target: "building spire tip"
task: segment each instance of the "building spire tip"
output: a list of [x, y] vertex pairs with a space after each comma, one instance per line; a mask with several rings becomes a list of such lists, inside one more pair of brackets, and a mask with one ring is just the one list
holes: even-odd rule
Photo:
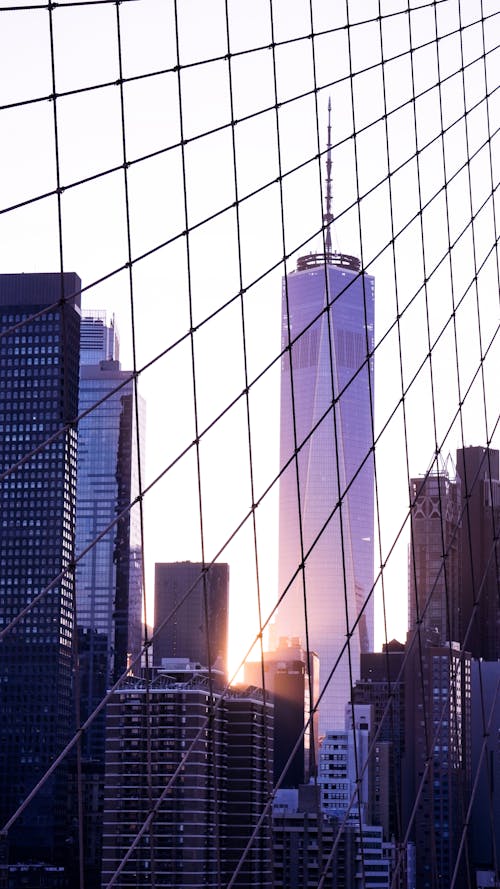
[[331, 96], [328, 97], [328, 115], [327, 138], [326, 171], [326, 201], [325, 212], [323, 216], [323, 220], [326, 228], [325, 241], [325, 253], [332, 253], [332, 244], [330, 227], [334, 218], [332, 212], [332, 181], [331, 174], [332, 166], [331, 151], [332, 147], [331, 142]]

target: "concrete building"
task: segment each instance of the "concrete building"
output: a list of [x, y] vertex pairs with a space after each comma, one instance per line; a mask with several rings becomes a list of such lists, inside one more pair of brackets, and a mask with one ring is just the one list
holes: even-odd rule
[[[117, 887], [154, 885], [189, 888], [225, 886], [238, 866], [238, 887], [272, 886], [270, 814], [257, 826], [272, 789], [272, 754], [273, 708], [256, 688], [229, 692], [223, 697], [212, 689], [208, 672], [179, 661], [171, 663], [165, 672], [159, 671], [151, 682], [133, 678], [124, 681], [112, 697], [107, 709], [106, 742], [106, 766], [102, 884], [104, 888], [120, 864], [152, 810], [154, 815], [116, 882]], [[247, 855], [241, 859], [254, 828], [257, 832]]]

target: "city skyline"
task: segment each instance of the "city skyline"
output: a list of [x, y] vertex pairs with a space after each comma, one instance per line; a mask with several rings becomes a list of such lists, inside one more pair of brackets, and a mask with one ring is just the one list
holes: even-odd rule
[[[38, 803], [48, 824], [56, 784], [67, 785], [65, 849], [71, 868], [85, 868], [88, 840], [98, 869], [103, 764], [88, 758], [85, 742], [104, 727], [107, 692], [120, 705], [131, 702], [126, 732], [112, 741], [123, 770], [124, 835], [144, 851], [144, 872], [155, 865], [155, 849], [144, 840], [157, 815], [153, 801], [168, 747], [160, 730], [163, 714], [146, 709], [157, 666], [139, 649], [140, 596], [148, 629], [153, 624], [154, 566], [190, 562], [203, 576], [220, 563], [230, 567], [227, 664], [229, 681], [247, 660], [269, 667], [273, 647], [280, 683], [295, 688], [294, 725], [303, 725], [318, 674], [305, 653], [288, 667], [276, 637], [289, 636], [284, 648], [319, 651], [323, 729], [350, 732], [358, 702], [375, 716], [336, 745], [353, 744], [350, 787], [338, 788], [341, 748], [329, 747], [332, 795], [368, 786], [372, 823], [342, 828], [335, 804], [327, 826], [313, 793], [283, 794], [282, 878], [298, 848], [290, 834], [301, 824], [305, 868], [352, 867], [352, 883], [369, 875], [362, 833], [378, 846], [386, 889], [392, 866], [416, 889], [413, 872], [437, 889], [444, 873], [451, 884], [454, 858], [468, 837], [469, 751], [475, 764], [469, 783], [477, 797], [472, 820], [490, 825], [473, 843], [471, 886], [482, 889], [494, 868], [498, 826], [487, 811], [498, 709], [492, 705], [496, 671], [485, 666], [484, 701], [476, 699], [483, 680], [453, 637], [484, 659], [499, 655], [498, 565], [500, 361], [498, 217], [500, 12], [496, 0], [253, 0], [159, 0], [50, 3], [23, 1], [0, 9], [0, 109], [6, 137], [0, 141], [0, 272], [26, 289], [33, 276], [53, 284], [32, 318], [9, 309], [0, 338], [5, 374], [0, 451], [7, 455], [2, 475], [3, 547], [0, 649], [10, 672], [0, 690], [9, 706], [1, 731], [23, 774], [14, 781], [4, 760], [4, 781], [12, 784], [11, 810], [26, 806], [7, 837], [0, 833], [0, 880], [42, 882], [52, 849], [23, 877], [7, 847], [38, 804], [28, 796], [39, 779]], [[215, 660], [206, 676], [173, 678], [170, 661], [159, 697], [199, 681], [199, 738], [179, 737], [175, 787], [191, 786], [190, 757], [199, 740], [204, 768], [211, 758], [210, 733], [236, 690], [213, 691], [221, 677]], [[161, 614], [158, 633], [185, 662], [210, 628], [209, 602], [192, 580], [194, 612]], [[145, 808], [128, 822], [127, 755], [133, 749], [146, 756]], [[389, 651], [405, 662], [409, 697], [392, 721], [397, 738], [385, 735], [392, 704]], [[81, 364], [82, 405], [73, 402], [77, 350], [72, 300], [80, 305], [90, 364]], [[280, 733], [275, 769], [308, 744], [307, 726], [294, 743]], [[145, 699], [147, 731], [136, 749], [135, 692]], [[147, 448], [130, 418], [141, 414], [137, 391], [148, 404]], [[123, 485], [111, 425], [122, 425], [117, 448], [135, 477]], [[80, 499], [87, 523], [75, 554], [75, 515]], [[244, 780], [236, 767], [222, 782], [230, 798]], [[81, 739], [76, 727], [96, 705], [101, 708]], [[274, 818], [272, 793], [258, 815], [269, 827]], [[376, 670], [357, 685], [360, 654]], [[270, 763], [270, 732], [254, 748]], [[356, 751], [366, 754], [366, 741], [374, 749], [362, 776]], [[40, 549], [22, 552], [30, 531], [39, 535]], [[57, 496], [66, 509], [59, 527], [52, 524]], [[79, 638], [72, 623], [78, 605], [86, 623]], [[128, 401], [119, 405], [109, 387], [117, 381]], [[109, 867], [105, 882], [119, 889], [121, 877]], [[441, 470], [458, 451], [456, 476]], [[71, 319], [58, 340], [58, 316]], [[393, 784], [384, 783], [383, 763], [389, 763]], [[314, 851], [324, 825], [325, 847]], [[458, 868], [455, 889], [466, 889]], [[132, 659], [135, 676], [122, 676]]]
[[[325, 128], [329, 95], [332, 103], [333, 246], [336, 250], [359, 256], [383, 296], [377, 303], [375, 423], [381, 549], [389, 637], [403, 634], [408, 617], [400, 596], [407, 572], [408, 481], [431, 466], [437, 446], [445, 455], [463, 444], [489, 443], [495, 424], [494, 368], [497, 361], [495, 309], [487, 294], [497, 289], [494, 257], [482, 246], [492, 243], [492, 216], [482, 201], [490, 191], [486, 109], [473, 103], [492, 74], [495, 16], [486, 2], [484, 43], [478, 1], [459, 11], [457, 0], [427, 7], [408, 16], [399, 3], [379, 24], [377, 2], [369, 0], [363, 13], [349, 5], [350, 30], [344, 28], [347, 9], [319, 2], [314, 5], [316, 85], [309, 42], [303, 38], [310, 9], [302, 0], [289, 3], [286, 16], [276, 11], [278, 97], [266, 53], [249, 49], [271, 45], [269, 13], [261, 2], [250, 11], [229, 2], [229, 38], [234, 58], [236, 134], [241, 276], [233, 204], [231, 127], [207, 134], [229, 118], [226, 65], [208, 60], [224, 54], [223, 3], [211, 17], [204, 4], [190, 0], [193, 16], [179, 10], [183, 36], [179, 46], [182, 94], [178, 99], [173, 9], [154, 0], [120, 9], [124, 47], [127, 150], [133, 267], [129, 282], [119, 112], [115, 18], [107, 4], [56, 12], [57, 92], [84, 89], [90, 79], [112, 86], [62, 97], [60, 122], [64, 268], [77, 269], [84, 283], [83, 307], [105, 306], [119, 320], [123, 366], [137, 366], [151, 418], [145, 484], [153, 484], [145, 498], [148, 595], [152, 602], [154, 562], [201, 558], [199, 502], [193, 477], [195, 428], [191, 352], [194, 346], [199, 430], [203, 432], [233, 399], [235, 407], [200, 439], [205, 559], [221, 558], [232, 564], [232, 585], [249, 605], [244, 627], [231, 607], [232, 665], [258, 634], [257, 587], [268, 613], [275, 603], [277, 486], [270, 490], [256, 512], [260, 572], [257, 579], [250, 521], [220, 553], [254, 500], [258, 501], [278, 472], [279, 372], [275, 362], [280, 340], [280, 279], [296, 265], [296, 255], [323, 250]], [[6, 207], [45, 191], [49, 197], [4, 214], [0, 222], [4, 271], [59, 268], [51, 103], [41, 101], [4, 112], [24, 122], [2, 146]], [[21, 8], [5, 17], [2, 64], [16, 75], [2, 78], [3, 104], [53, 93], [46, 16]], [[254, 490], [252, 498], [244, 404], [241, 303], [245, 314]], [[190, 274], [186, 277], [181, 149], [178, 141], [181, 109], [184, 134], [189, 228]], [[482, 382], [473, 372], [483, 353], [490, 418], [482, 408]], [[462, 398], [457, 388], [454, 330], [457, 336]], [[480, 153], [466, 166], [465, 128], [471, 149]], [[356, 74], [354, 93], [349, 82], [349, 49]], [[461, 52], [466, 53], [465, 88], [459, 75]], [[116, 171], [85, 183], [85, 178], [108, 168]], [[140, 310], [131, 316], [130, 284]], [[377, 642], [385, 640], [383, 620], [377, 621]], [[136, 80], [154, 67], [167, 73]], [[189, 300], [196, 332], [190, 343]], [[167, 440], [162, 431], [165, 416], [172, 417]], [[477, 329], [477, 305], [481, 312], [482, 350]], [[477, 235], [474, 245], [469, 223], [473, 213]], [[94, 45], [92, 67], [83, 46]], [[213, 341], [225, 358], [214, 362]], [[184, 509], [164, 509], [164, 504], [180, 502]], [[440, 85], [438, 65], [450, 76]], [[440, 182], [448, 181], [447, 208]], [[426, 354], [433, 347], [432, 377]], [[463, 427], [455, 413], [460, 401]], [[417, 50], [409, 56], [410, 35]], [[275, 127], [281, 132], [279, 156]], [[279, 212], [283, 200], [285, 232]]]

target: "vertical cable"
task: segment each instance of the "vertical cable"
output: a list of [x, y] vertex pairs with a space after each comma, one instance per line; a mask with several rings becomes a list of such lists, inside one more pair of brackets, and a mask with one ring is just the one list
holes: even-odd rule
[[[118, 79], [120, 110], [121, 140], [123, 167], [123, 180], [127, 250], [128, 288], [130, 311], [133, 370], [133, 404], [131, 414], [132, 423], [131, 438], [135, 435], [138, 487], [138, 501], [141, 549], [141, 576], [143, 596], [144, 636], [146, 724], [146, 777], [149, 808], [153, 808], [154, 792], [152, 761], [152, 732], [150, 674], [150, 659], [148, 632], [148, 614], [145, 575], [145, 552], [142, 467], [141, 422], [139, 404], [137, 361], [137, 351], [135, 315], [134, 282], [132, 259], [130, 203], [128, 175], [128, 160], [126, 130], [120, 8], [122, 0], [115, 0], [116, 18], [116, 34], [118, 58]], [[156, 841], [153, 821], [149, 837], [151, 888], [156, 889]], [[128, 581], [129, 587], [127, 599], [127, 625], [130, 613], [130, 575]], [[134, 472], [132, 452], [131, 461], [131, 478]], [[128, 518], [129, 527], [132, 522], [132, 515], [129, 511]], [[129, 575], [131, 554], [129, 550]]]

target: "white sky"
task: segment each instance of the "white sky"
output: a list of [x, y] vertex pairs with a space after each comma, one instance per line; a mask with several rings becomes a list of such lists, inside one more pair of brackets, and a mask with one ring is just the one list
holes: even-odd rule
[[[475, 153], [469, 167], [458, 173], [447, 189], [452, 245], [471, 219], [471, 199], [475, 222], [449, 253], [445, 191], [409, 226], [420, 207], [413, 106], [390, 113], [385, 134], [382, 67], [381, 51], [377, 0], [350, 0], [349, 20], [352, 25], [350, 44], [346, 24], [345, 1], [273, 0], [274, 40], [293, 41], [275, 48], [279, 119], [286, 253], [320, 248], [321, 202], [316, 103], [319, 111], [321, 151], [325, 149], [327, 101], [332, 96], [335, 241], [341, 251], [361, 255], [376, 285], [376, 391], [377, 468], [383, 562], [408, 512], [408, 498], [396, 305], [397, 283], [404, 386], [418, 374], [405, 399], [410, 474], [426, 472], [438, 444], [444, 456], [462, 444], [455, 344], [457, 338], [464, 442], [484, 445], [499, 415], [498, 288], [491, 182], [484, 66], [488, 77], [490, 133], [499, 126], [498, 80], [500, 21], [495, 0], [444, 0], [436, 5], [439, 57], [433, 3], [410, 2], [414, 89], [423, 95], [416, 102], [421, 203], [425, 205], [443, 186], [443, 140], [448, 180]], [[262, 189], [240, 205], [238, 238], [235, 199], [226, 9], [224, 0], [178, 0], [179, 59], [182, 66], [179, 97], [173, 0], [137, 0], [119, 5], [124, 78], [124, 92], [135, 316], [137, 361], [139, 368], [184, 336], [184, 340], [142, 374], [140, 388], [147, 401], [147, 485], [195, 438], [189, 311], [189, 293], [195, 327], [239, 292], [241, 260], [249, 381], [263, 371], [280, 350], [281, 266], [268, 273], [283, 254], [270, 9], [268, 0], [228, 0], [230, 52], [245, 54], [231, 58], [233, 115], [237, 119], [263, 111], [234, 127], [238, 198]], [[86, 287], [128, 262], [123, 168], [80, 185], [74, 183], [123, 164], [116, 6], [98, 3], [77, 7], [62, 3], [53, 12], [64, 270], [77, 272]], [[7, 11], [0, 5], [0, 201], [3, 209], [54, 191], [56, 181], [53, 103], [47, 99], [15, 107], [6, 106], [52, 94], [49, 14], [45, 8]], [[245, 399], [241, 399], [201, 440], [200, 455], [205, 559], [210, 562], [248, 512], [251, 502]], [[147, 580], [151, 594], [153, 562], [201, 558], [196, 458], [193, 447], [145, 498]], [[241, 301], [237, 298], [193, 335], [200, 432], [244, 389]], [[57, 199], [50, 196], [0, 216], [0, 268], [2, 272], [59, 270]], [[234, 666], [256, 631], [256, 582], [252, 524], [248, 521], [220, 558], [231, 565], [231, 659]], [[279, 371], [276, 365], [249, 391], [255, 496], [259, 499], [278, 471], [279, 417]], [[409, 101], [413, 90], [406, 0], [382, 0], [384, 58], [385, 84], [388, 112]], [[257, 509], [257, 539], [264, 613], [277, 596], [277, 485]], [[85, 294], [84, 308], [106, 308], [118, 318], [124, 368], [132, 364], [129, 279], [125, 270]], [[405, 532], [385, 567], [389, 636], [403, 636], [407, 625], [407, 536]], [[185, 145], [187, 226], [201, 224], [189, 235], [190, 265], [187, 269], [180, 113], [185, 139], [223, 128]], [[387, 158], [391, 172], [394, 233], [409, 225], [392, 250]], [[498, 183], [498, 141], [492, 140], [493, 182]], [[486, 18], [484, 63], [482, 26], [465, 27], [480, 18], [481, 4]], [[427, 353], [446, 324], [433, 353], [432, 382]], [[485, 359], [483, 375], [476, 375], [481, 353], [479, 330]], [[421, 283], [445, 257], [424, 291]], [[89, 92], [60, 95], [92, 85], [100, 87]], [[311, 9], [316, 40], [300, 39], [311, 32]], [[451, 322], [453, 287], [457, 327]], [[357, 207], [356, 156], [361, 203]], [[436, 432], [432, 409], [432, 385], [436, 410]], [[137, 258], [169, 241], [149, 257]], [[351, 98], [350, 64], [355, 74]]]

